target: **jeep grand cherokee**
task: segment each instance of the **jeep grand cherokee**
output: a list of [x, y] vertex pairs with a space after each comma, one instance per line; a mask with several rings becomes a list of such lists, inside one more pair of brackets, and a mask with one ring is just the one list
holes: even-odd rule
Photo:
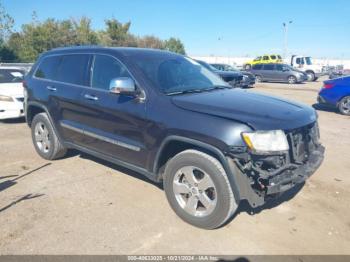
[[163, 183], [166, 196], [172, 208], [182, 219], [195, 226], [208, 229], [219, 227], [234, 214], [240, 201], [246, 199], [252, 207], [262, 206], [268, 198], [274, 197], [304, 181], [318, 168], [323, 159], [324, 149], [319, 140], [319, 132], [316, 113], [311, 107], [277, 98], [232, 88], [213, 73], [188, 57], [165, 51], [131, 48], [76, 47], [52, 50], [42, 55], [25, 79], [25, 108], [27, 124], [31, 127], [34, 146], [39, 155], [48, 160], [63, 157], [68, 149], [74, 148], [136, 171], [155, 181]]

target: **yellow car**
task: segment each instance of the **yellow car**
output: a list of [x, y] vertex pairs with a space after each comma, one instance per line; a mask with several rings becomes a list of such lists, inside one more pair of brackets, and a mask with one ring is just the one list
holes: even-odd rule
[[273, 55], [265, 55], [256, 57], [254, 60], [247, 62], [244, 66], [245, 69], [247, 70], [251, 69], [252, 65], [259, 64], [276, 63], [282, 63], [282, 57], [279, 55], [271, 54]]

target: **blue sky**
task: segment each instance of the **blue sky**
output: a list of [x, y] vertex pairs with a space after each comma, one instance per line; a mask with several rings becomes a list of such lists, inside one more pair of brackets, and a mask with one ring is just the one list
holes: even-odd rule
[[265, 53], [283, 53], [283, 21], [294, 20], [289, 29], [289, 51], [298, 54], [306, 54], [321, 58], [350, 58], [350, 0], [342, 0], [323, 1], [310, 0], [306, 1], [298, 0], [251, 0], [247, 1], [239, 0], [145, 0], [58, 0], [54, 1], [42, 0], [1, 0], [7, 12], [16, 20], [16, 30], [20, 30], [21, 24], [30, 22], [32, 12], [36, 10], [39, 20], [43, 20], [49, 17], [60, 19], [85, 16], [92, 18], [94, 29], [102, 29], [104, 25], [104, 20], [113, 17], [122, 22], [132, 21], [131, 32], [137, 35], [154, 35], [164, 39], [174, 36], [179, 38], [184, 42], [187, 53], [191, 55], [253, 56]]

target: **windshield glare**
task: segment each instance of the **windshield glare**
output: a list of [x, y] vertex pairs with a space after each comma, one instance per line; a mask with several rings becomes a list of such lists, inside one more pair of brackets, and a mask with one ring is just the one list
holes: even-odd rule
[[312, 65], [311, 58], [312, 57], [305, 57], [306, 63], [308, 65]]
[[177, 56], [146, 56], [141, 59], [137, 59], [136, 62], [139, 68], [152, 83], [155, 86], [163, 93], [167, 94], [190, 91], [202, 91], [214, 88], [218, 86], [231, 87], [223, 81], [223, 80], [206, 68], [195, 61], [187, 57]]

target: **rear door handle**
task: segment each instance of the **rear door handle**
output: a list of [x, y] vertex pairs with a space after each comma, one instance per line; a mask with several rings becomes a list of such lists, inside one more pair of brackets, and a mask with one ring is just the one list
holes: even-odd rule
[[56, 88], [52, 86], [47, 86], [47, 88], [46, 86], [47, 90], [52, 91], [57, 91], [57, 88]]
[[94, 95], [85, 94], [84, 97], [86, 99], [96, 101], [98, 100], [98, 97]]

